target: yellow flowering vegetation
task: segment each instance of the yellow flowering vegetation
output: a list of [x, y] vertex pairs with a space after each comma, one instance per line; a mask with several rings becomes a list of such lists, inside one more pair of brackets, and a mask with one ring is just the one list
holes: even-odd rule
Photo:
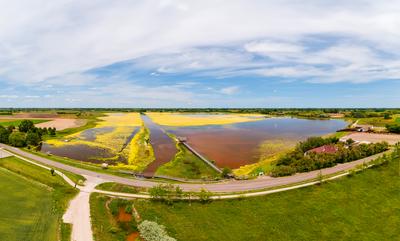
[[108, 113], [106, 116], [98, 118], [100, 119], [95, 128], [91, 129], [91, 131], [95, 132], [94, 141], [85, 137], [84, 131], [72, 134], [62, 139], [58, 139], [48, 140], [47, 143], [56, 147], [60, 147], [68, 145], [85, 145], [90, 147], [101, 148], [115, 155], [113, 158], [103, 159], [106, 160], [117, 160], [122, 157], [128, 161], [130, 150], [129, 145], [130, 147], [129, 139], [134, 131], [143, 124], [139, 113]]
[[128, 164], [119, 163], [116, 167], [121, 168], [128, 169], [139, 172], [144, 170], [149, 164], [155, 160], [154, 152], [151, 144], [150, 143], [150, 133], [148, 128], [143, 125], [142, 126], [139, 131], [134, 137], [131, 141], [129, 145], [125, 150], [129, 150]]
[[257, 121], [265, 119], [266, 117], [265, 115], [255, 114], [207, 114], [197, 114], [175, 113], [166, 113], [152, 112], [150, 113], [146, 113], [154, 122], [160, 125], [167, 126], [194, 126], [215, 125], [219, 125], [239, 123], [244, 122]]
[[296, 142], [295, 141], [279, 140], [267, 140], [260, 144], [258, 148], [258, 152], [260, 153], [260, 158], [258, 162], [251, 164], [242, 166], [232, 171], [237, 176], [254, 176], [258, 175], [258, 173], [262, 172], [266, 174], [270, 172], [274, 162], [282, 155], [291, 149], [292, 149]]

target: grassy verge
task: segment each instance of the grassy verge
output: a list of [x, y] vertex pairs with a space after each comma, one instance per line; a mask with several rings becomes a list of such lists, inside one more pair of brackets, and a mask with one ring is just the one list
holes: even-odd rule
[[360, 173], [321, 185], [279, 193], [267, 196], [235, 200], [215, 201], [208, 204], [180, 202], [168, 205], [162, 203], [143, 200], [133, 200], [136, 208], [144, 220], [153, 220], [166, 226], [170, 234], [178, 240], [395, 240], [400, 238], [400, 232], [398, 228], [400, 221], [400, 196], [398, 190], [400, 185], [399, 170], [399, 159], [386, 165], [366, 170]]
[[111, 182], [105, 182], [107, 183], [98, 184], [100, 185], [96, 186], [96, 189], [107, 191], [120, 192], [127, 193], [131, 193], [135, 194], [140, 192], [144, 190], [143, 188], [136, 187], [122, 184]]
[[137, 225], [135, 219], [132, 214], [132, 207], [130, 202], [124, 200], [114, 199], [104, 196], [100, 194], [93, 193], [90, 197], [91, 214], [92, 222], [92, 227], [94, 238], [97, 241], [122, 240], [121, 241], [127, 240], [127, 235], [133, 234], [137, 232]]
[[[17, 127], [24, 119], [18, 119], [14, 120], [10, 119], [11, 120], [1, 121], [0, 120], [0, 125], [3, 126], [10, 126], [12, 125]], [[34, 119], [30, 119], [30, 122], [31, 120], [34, 124], [38, 124], [46, 122], [50, 121], [48, 120], [42, 120]]]
[[213, 169], [196, 156], [183, 145], [179, 143], [176, 143], [176, 148], [177, 146], [178, 151], [173, 160], [159, 167], [156, 172], [156, 175], [161, 175], [181, 178], [190, 179], [214, 179], [219, 177], [219, 173], [218, 173]]
[[[59, 175], [52, 176], [49, 171], [29, 163], [27, 163], [15, 157], [9, 157], [0, 159], [0, 167], [2, 171], [1, 178], [12, 179], [10, 180], [0, 180], [0, 217], [0, 237], [4, 237], [4, 240], [56, 240], [63, 235], [69, 232], [62, 231], [62, 216], [68, 206], [69, 201], [78, 192], [63, 181]], [[6, 176], [4, 170], [7, 170]]]

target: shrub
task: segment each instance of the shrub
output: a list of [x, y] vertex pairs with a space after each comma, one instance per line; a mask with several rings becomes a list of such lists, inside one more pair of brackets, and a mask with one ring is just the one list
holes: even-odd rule
[[25, 137], [25, 133], [19, 132], [14, 132], [10, 134], [9, 139], [9, 144], [16, 147], [22, 147], [26, 146]]
[[171, 237], [170, 237], [166, 231], [164, 226], [151, 221], [146, 220], [144, 221], [138, 225], [138, 229], [142, 238], [147, 241], [175, 241], [177, 240]]
[[387, 124], [386, 127], [389, 132], [396, 133], [400, 133], [400, 124]]
[[203, 188], [199, 191], [201, 192], [196, 193], [197, 196], [200, 202], [205, 203], [210, 202], [211, 200], [212, 193], [209, 191]]
[[294, 168], [290, 166], [286, 166], [282, 165], [283, 166], [276, 166], [272, 169], [271, 174], [272, 177], [288, 176], [293, 174], [296, 173], [296, 168]]

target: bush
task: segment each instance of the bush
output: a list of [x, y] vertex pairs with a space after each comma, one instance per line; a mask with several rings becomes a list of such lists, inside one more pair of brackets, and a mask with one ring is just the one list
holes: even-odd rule
[[276, 166], [272, 169], [271, 174], [272, 177], [288, 176], [293, 174], [296, 173], [296, 168], [294, 168], [290, 166]]
[[9, 139], [9, 144], [16, 147], [22, 147], [26, 146], [26, 144], [25, 139], [26, 141], [25, 133], [19, 132], [14, 132], [10, 134]]
[[142, 238], [147, 241], [175, 241], [177, 240], [171, 237], [170, 237], [166, 231], [164, 226], [151, 221], [146, 220], [141, 223], [138, 226], [139, 231]]
[[387, 124], [386, 127], [389, 132], [396, 133], [400, 133], [400, 124]]
[[197, 196], [200, 202], [205, 203], [210, 202], [211, 200], [212, 193], [209, 191], [203, 188], [199, 191], [201, 192], [196, 193]]

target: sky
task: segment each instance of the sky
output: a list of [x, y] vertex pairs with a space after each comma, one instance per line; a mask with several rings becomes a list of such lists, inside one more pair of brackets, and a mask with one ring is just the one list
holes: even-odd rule
[[295, 107], [400, 107], [400, 1], [324, 0], [320, 1], [282, 0], [204, 0], [200, 1], [146, 0], [85, 1], [73, 0], [0, 0], [0, 107], [163, 107], [222, 107], [235, 108], [258, 107], [262, 108]]

